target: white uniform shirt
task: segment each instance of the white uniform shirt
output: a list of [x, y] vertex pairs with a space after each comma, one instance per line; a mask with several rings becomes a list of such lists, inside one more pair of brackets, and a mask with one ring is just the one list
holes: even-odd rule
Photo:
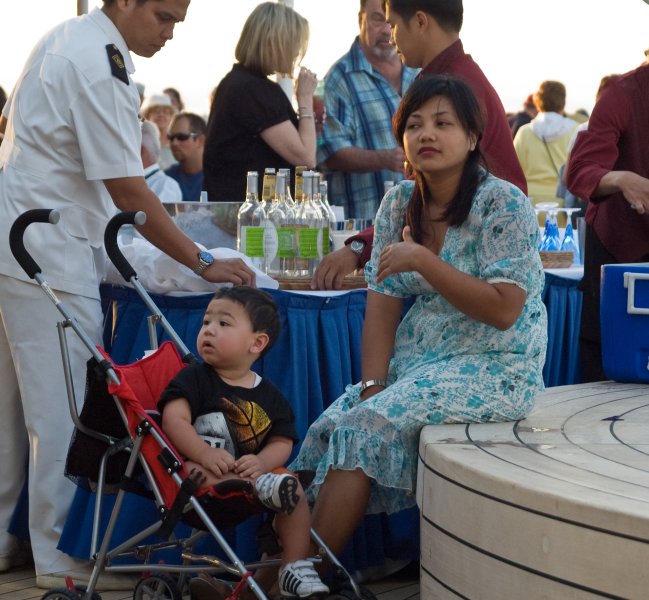
[[[141, 132], [138, 118], [139, 96], [131, 76], [134, 68], [126, 43], [115, 26], [101, 10], [95, 9], [88, 15], [64, 22], [44, 36], [32, 52], [3, 112], [8, 121], [5, 137], [0, 149], [0, 274], [29, 280], [10, 252], [8, 242], [10, 228], [15, 219], [26, 210], [34, 208], [57, 208], [62, 214], [58, 225], [36, 224], [29, 226], [25, 236], [25, 245], [41, 268], [43, 275], [53, 288], [94, 298], [99, 298], [98, 286], [104, 265], [103, 232], [107, 221], [117, 211], [102, 181], [106, 179], [144, 175], [140, 154]], [[121, 76], [127, 79], [128, 85], [113, 73], [107, 47], [112, 43], [121, 54], [123, 63], [113, 58]]]
[[183, 200], [181, 188], [176, 180], [169, 176], [163, 171], [158, 163], [155, 163], [144, 169], [144, 174], [147, 185], [158, 197], [163, 202], [180, 202]]

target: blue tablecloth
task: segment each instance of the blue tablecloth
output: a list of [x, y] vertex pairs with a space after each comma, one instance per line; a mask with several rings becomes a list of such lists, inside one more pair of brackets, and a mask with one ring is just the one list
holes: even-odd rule
[[[278, 305], [282, 321], [282, 331], [276, 345], [252, 368], [274, 382], [291, 402], [295, 416], [298, 435], [303, 438], [309, 425], [334, 400], [341, 395], [348, 383], [360, 380], [360, 348], [366, 293], [362, 290], [331, 297], [268, 290]], [[390, 516], [376, 515], [366, 517], [341, 559], [348, 568], [355, 570], [383, 564], [385, 558], [415, 560], [419, 559], [419, 517], [417, 508]], [[148, 311], [135, 292], [129, 288], [104, 286], [102, 292], [106, 318], [104, 346], [117, 364], [127, 364], [140, 358], [149, 344], [146, 318]], [[210, 294], [179, 297], [152, 295], [154, 301], [192, 352], [196, 352], [195, 341]], [[95, 495], [79, 488], [75, 498], [58, 547], [66, 552], [84, 559], [88, 557]], [[115, 542], [121, 541], [156, 518], [155, 509], [150, 501], [128, 496], [128, 505], [114, 537]], [[255, 533], [258, 522], [254, 517], [227, 536], [242, 559], [251, 560], [257, 557]], [[108, 501], [101, 519], [106, 523], [113, 503]], [[160, 327], [159, 341], [166, 338]]]
[[582, 299], [582, 292], [578, 289], [579, 279], [570, 279], [546, 272], [546, 279], [543, 295], [543, 300], [546, 306], [548, 319], [548, 344], [543, 375], [546, 387], [581, 383], [579, 363], [579, 334]]
[[[330, 297], [269, 290], [278, 305], [282, 319], [282, 333], [276, 344], [254, 368], [275, 383], [292, 403], [299, 435], [302, 439], [310, 423], [344, 391], [345, 384], [360, 380], [360, 346], [366, 294], [363, 290]], [[548, 347], [544, 376], [546, 386], [579, 383], [578, 358], [578, 335], [582, 294], [577, 289], [578, 281], [547, 273], [543, 298], [548, 311]], [[419, 556], [418, 510], [413, 509], [388, 517], [384, 515], [367, 517], [341, 559], [352, 570], [381, 564], [385, 558], [418, 560]], [[148, 310], [132, 289], [115, 286], [102, 286], [102, 295], [106, 317], [104, 345], [116, 363], [127, 364], [140, 358], [149, 344], [146, 320]], [[195, 341], [210, 294], [177, 297], [152, 295], [156, 304], [191, 350], [196, 353]], [[95, 495], [80, 489], [77, 493], [59, 547], [72, 555], [87, 559]], [[129, 535], [146, 521], [155, 521], [155, 511], [148, 500], [132, 498], [115, 538], [117, 542]], [[257, 550], [254, 538], [257, 521], [253, 518], [227, 536], [243, 560], [255, 559]], [[113, 503], [108, 502], [102, 517], [105, 522]], [[160, 327], [159, 339], [164, 341], [165, 337]]]

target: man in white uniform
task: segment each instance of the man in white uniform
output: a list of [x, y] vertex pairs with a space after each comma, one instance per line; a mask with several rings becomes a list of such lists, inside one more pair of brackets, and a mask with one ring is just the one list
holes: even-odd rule
[[[5, 133], [0, 149], [0, 391], [0, 569], [9, 569], [21, 559], [19, 541], [6, 531], [29, 465], [29, 526], [38, 586], [61, 585], [63, 573], [72, 572], [76, 582], [83, 582], [82, 563], [56, 550], [75, 487], [62, 474], [72, 431], [55, 324], [61, 315], [41, 290], [29, 280], [9, 252], [9, 228], [19, 215], [31, 208], [59, 208], [62, 220], [57, 225], [33, 224], [25, 234], [26, 245], [61, 300], [99, 344], [102, 318], [98, 289], [103, 261], [102, 236], [107, 220], [118, 210], [143, 210], [148, 222], [138, 230], [161, 250], [210, 281], [255, 285], [254, 274], [241, 260], [213, 260], [175, 227], [158, 198], [146, 186], [140, 154], [139, 96], [131, 75], [135, 71], [129, 51], [150, 58], [172, 38], [175, 24], [184, 20], [190, 0], [104, 0], [103, 9], [65, 22], [47, 33], [34, 49], [0, 117], [0, 132]], [[78, 397], [83, 394], [87, 349], [71, 334], [71, 360]]]

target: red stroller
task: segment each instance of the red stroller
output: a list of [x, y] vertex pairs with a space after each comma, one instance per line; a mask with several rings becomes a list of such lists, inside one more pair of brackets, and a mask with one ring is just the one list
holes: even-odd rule
[[[74, 446], [88, 440], [101, 449], [95, 456], [92, 473], [73, 471], [74, 475], [91, 476], [98, 484], [90, 554], [95, 564], [87, 586], [77, 586], [68, 578], [67, 587], [48, 591], [42, 596], [43, 600], [102, 600], [95, 590], [101, 572], [142, 574], [133, 592], [133, 599], [181, 600], [186, 598], [189, 578], [200, 573], [225, 574], [232, 579], [230, 599], [235, 600], [247, 586], [260, 600], [268, 597], [254, 579], [252, 572], [259, 567], [279, 565], [280, 560], [267, 560], [243, 564], [216, 525], [229, 526], [237, 522], [237, 517], [223, 510], [222, 497], [215, 497], [211, 487], [200, 488], [156, 422], [157, 400], [168, 383], [185, 364], [195, 359], [159, 310], [138, 279], [136, 273], [120, 251], [117, 241], [118, 229], [125, 224], [144, 224], [145, 213], [121, 213], [112, 219], [106, 228], [105, 243], [108, 255], [126, 281], [132, 284], [151, 312], [149, 328], [153, 354], [127, 366], [114, 365], [107, 354], [95, 345], [44, 279], [37, 264], [23, 246], [24, 230], [32, 223], [58, 223], [59, 215], [55, 210], [31, 210], [20, 216], [13, 224], [10, 235], [10, 246], [13, 254], [27, 274], [38, 283], [65, 319], [57, 323], [71, 415], [76, 429], [68, 461], [74, 463]], [[101, 397], [87, 396], [81, 416], [77, 411], [67, 348], [66, 329], [71, 327], [92, 354], [93, 368], [89, 370], [99, 377], [100, 388], [108, 388], [102, 404]], [[111, 542], [120, 515], [125, 493], [137, 487], [144, 488], [155, 498], [159, 520], [113, 548]], [[373, 600], [373, 594], [356, 583], [314, 530], [311, 536], [334, 567], [336, 590], [327, 598]], [[117, 465], [121, 485], [107, 526], [99, 544], [99, 517], [107, 485], [107, 473]], [[195, 554], [194, 549], [197, 540], [210, 535], [227, 558]], [[195, 528], [188, 538], [176, 539], [173, 528], [182, 521]], [[160, 561], [160, 554], [171, 549], [179, 553], [181, 559], [176, 565]], [[172, 341], [157, 347], [155, 323], [160, 323]], [[155, 534], [163, 541], [146, 543], [147, 538]], [[104, 425], [108, 420], [110, 427], [94, 428], [95, 422]], [[114, 563], [127, 557], [132, 564]], [[240, 494], [236, 501], [246, 501]]]

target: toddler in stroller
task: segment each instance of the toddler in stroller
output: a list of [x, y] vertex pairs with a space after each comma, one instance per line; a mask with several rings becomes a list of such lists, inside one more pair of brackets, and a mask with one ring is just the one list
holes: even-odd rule
[[[290, 409], [279, 392], [264, 380], [255, 392], [251, 365], [275, 339], [278, 315], [258, 321], [256, 303], [248, 303], [247, 297], [256, 297], [267, 310], [275, 305], [258, 290], [224, 290], [211, 302], [199, 340], [205, 372], [236, 393], [230, 396], [212, 387], [206, 394], [213, 401], [228, 398], [215, 411], [221, 426], [206, 428], [208, 439], [193, 447], [197, 434], [192, 423], [193, 401], [201, 398], [183, 387], [183, 379], [200, 368], [189, 368], [173, 380], [194, 358], [147, 293], [117, 246], [117, 233], [121, 224], [143, 224], [144, 213], [120, 213], [107, 225], [105, 241], [109, 257], [151, 311], [149, 332], [154, 353], [129, 365], [118, 366], [92, 340], [46, 281], [22, 242], [25, 229], [32, 223], [57, 223], [59, 216], [55, 210], [32, 210], [20, 215], [11, 228], [10, 241], [11, 251], [27, 274], [36, 281], [64, 317], [57, 324], [70, 410], [76, 430], [66, 465], [66, 474], [79, 483], [94, 481], [97, 489], [88, 557], [94, 565], [79, 586], [68, 573], [64, 588], [50, 589], [41, 600], [100, 600], [96, 589], [104, 574], [141, 574], [133, 593], [134, 600], [181, 600], [189, 576], [227, 573], [239, 583], [222, 591], [221, 597], [238, 598], [248, 591], [261, 600], [268, 598], [254, 577], [252, 571], [279, 566], [281, 595], [292, 598], [328, 594], [328, 589], [314, 572], [312, 559], [307, 560], [310, 517], [301, 487], [291, 474], [268, 472], [286, 461], [295, 438]], [[218, 528], [238, 523], [250, 513], [271, 510], [275, 513], [275, 528], [284, 547], [283, 559], [243, 563]], [[78, 414], [68, 355], [67, 328], [74, 331], [92, 355], [89, 371], [101, 392], [89, 383], [82, 413]], [[145, 518], [126, 539], [112, 539], [125, 511], [124, 498], [129, 491], [153, 498], [157, 510], [151, 524]], [[309, 534], [335, 569], [333, 597], [373, 599], [373, 595], [357, 584], [313, 529]], [[172, 425], [166, 424], [172, 438], [179, 420], [183, 421], [183, 401], [191, 417], [181, 424], [178, 453], [158, 425], [158, 400]], [[108, 522], [101, 526], [107, 484], [119, 484]], [[198, 540], [215, 541], [228, 560], [199, 551]], [[159, 323], [172, 340], [158, 347], [154, 324]], [[208, 441], [211, 447], [231, 448], [232, 459], [222, 452], [206, 452], [207, 466], [202, 459]], [[182, 523], [196, 528], [188, 538], [176, 535], [176, 525]], [[215, 324], [220, 331], [218, 345], [210, 328], [214, 304]], [[169, 562], [166, 551], [179, 552], [183, 563]], [[199, 488], [201, 478], [214, 477], [217, 484]], [[247, 335], [227, 334], [238, 322]], [[183, 453], [195, 465], [192, 476], [181, 457]], [[204, 597], [215, 600], [220, 592], [214, 588]], [[269, 391], [262, 401], [256, 396]], [[91, 439], [100, 445], [87, 445]]]
[[329, 593], [328, 587], [322, 583], [311, 562], [307, 558], [310, 546], [310, 511], [298, 479], [282, 467], [289, 458], [296, 437], [290, 405], [278, 389], [250, 369], [251, 365], [272, 346], [279, 333], [279, 315], [272, 299], [262, 291], [247, 287], [221, 288], [208, 305], [197, 340], [198, 352], [204, 362], [187, 365], [169, 384], [159, 400], [163, 431], [184, 459], [187, 470], [201, 479], [200, 484], [213, 486], [213, 495], [220, 501], [222, 509], [240, 521], [252, 514], [269, 509], [275, 513], [273, 525], [283, 549], [279, 573], [279, 590], [283, 597], [305, 597]]

